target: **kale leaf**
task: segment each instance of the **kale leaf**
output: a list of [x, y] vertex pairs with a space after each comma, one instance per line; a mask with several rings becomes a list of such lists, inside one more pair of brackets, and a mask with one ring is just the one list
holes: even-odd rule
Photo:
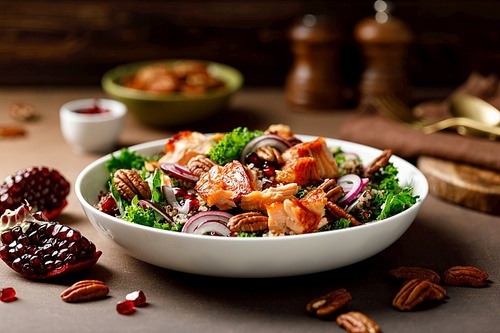
[[114, 174], [115, 171], [119, 169], [133, 169], [140, 170], [144, 167], [144, 162], [147, 160], [146, 157], [140, 155], [133, 151], [131, 151], [127, 148], [122, 148], [119, 152], [119, 154], [111, 154], [110, 160], [106, 161], [105, 166], [110, 174]]
[[398, 172], [397, 168], [391, 163], [390, 163], [374, 175], [372, 181], [372, 186], [375, 190], [376, 194], [374, 200], [375, 206], [379, 207], [375, 212], [376, 219], [379, 220], [395, 215], [414, 205], [420, 196], [414, 196], [412, 188], [408, 187], [401, 188], [399, 185]]
[[209, 152], [209, 158], [220, 165], [224, 165], [234, 160], [239, 160], [242, 152], [246, 144], [254, 138], [263, 134], [263, 132], [259, 130], [251, 131], [245, 127], [238, 127], [229, 132], [218, 142], [213, 146]]

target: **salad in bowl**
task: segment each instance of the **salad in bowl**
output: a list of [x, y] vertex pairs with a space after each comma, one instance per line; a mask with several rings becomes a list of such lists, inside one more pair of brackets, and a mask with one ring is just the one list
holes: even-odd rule
[[419, 195], [414, 194], [411, 184], [401, 185], [398, 176], [398, 168], [391, 162], [392, 152], [386, 149], [370, 160], [365, 162], [355, 151], [350, 151], [338, 146], [329, 146], [326, 138], [305, 139], [295, 135], [288, 126], [279, 124], [263, 130], [251, 130], [245, 127], [239, 127], [227, 133], [204, 134], [190, 131], [182, 131], [166, 140], [163, 149], [155, 155], [145, 155], [126, 148], [112, 154], [105, 164], [109, 177], [106, 182], [106, 190], [99, 193], [94, 207], [103, 213], [131, 223], [169, 231], [215, 237], [286, 237], [356, 227], [382, 220], [398, 214], [413, 206], [419, 199]]

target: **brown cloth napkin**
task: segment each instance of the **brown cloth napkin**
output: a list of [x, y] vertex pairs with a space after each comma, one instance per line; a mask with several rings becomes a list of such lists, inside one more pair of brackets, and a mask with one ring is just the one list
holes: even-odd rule
[[[444, 131], [430, 134], [425, 134], [404, 124], [399, 123], [378, 114], [374, 106], [369, 105], [361, 108], [342, 125], [339, 135], [339, 139], [360, 143], [382, 149], [391, 148], [394, 154], [406, 159], [414, 159], [420, 156], [430, 156], [447, 160], [471, 165], [500, 172], [500, 141], [492, 141], [488, 139], [462, 136], [453, 132]], [[485, 77], [477, 73], [472, 73], [464, 84], [455, 89], [454, 94], [470, 94], [481, 98], [500, 108], [500, 83], [495, 74]], [[424, 102], [417, 106], [422, 116], [438, 120], [449, 116], [449, 109], [446, 100], [439, 102]]]

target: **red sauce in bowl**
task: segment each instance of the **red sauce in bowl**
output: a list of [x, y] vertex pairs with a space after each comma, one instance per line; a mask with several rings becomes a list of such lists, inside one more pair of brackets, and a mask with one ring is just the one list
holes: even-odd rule
[[109, 110], [107, 109], [102, 108], [97, 105], [95, 105], [89, 108], [76, 110], [74, 112], [81, 114], [100, 114], [109, 113]]

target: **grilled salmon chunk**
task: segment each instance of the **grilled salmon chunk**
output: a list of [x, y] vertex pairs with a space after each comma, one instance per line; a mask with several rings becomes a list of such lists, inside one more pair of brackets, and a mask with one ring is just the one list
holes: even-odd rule
[[332, 153], [328, 147], [326, 141], [323, 137], [319, 137], [315, 141], [305, 142], [293, 146], [283, 152], [282, 157], [285, 162], [299, 159], [305, 157], [310, 157], [315, 159], [317, 164], [316, 165], [319, 176], [322, 179], [334, 178], [338, 176], [339, 172], [338, 167]]
[[270, 233], [277, 235], [290, 232], [290, 230], [296, 234], [310, 233], [321, 227], [326, 223], [326, 219], [323, 218], [325, 214], [325, 207], [327, 200], [326, 194], [320, 188], [310, 192], [300, 200], [296, 198], [287, 199], [282, 202], [277, 202], [267, 206], [267, 213], [269, 217], [268, 222]]
[[278, 201], [280, 202], [286, 199], [290, 199], [297, 193], [298, 189], [298, 185], [295, 183], [289, 183], [291, 184], [282, 185], [275, 187], [271, 187], [266, 189], [262, 191], [254, 191], [241, 197], [240, 207], [245, 211], [258, 211], [262, 213], [266, 213], [266, 206]]
[[214, 165], [209, 171], [202, 175], [196, 184], [195, 189], [206, 202], [210, 206], [215, 206], [221, 210], [228, 210], [237, 206], [242, 196], [259, 189], [257, 179], [250, 169], [238, 161], [233, 161], [224, 166]]
[[321, 183], [322, 179], [318, 171], [319, 170], [318, 163], [316, 159], [312, 157], [301, 157], [296, 159], [287, 161], [281, 168], [282, 169], [276, 171], [276, 182], [285, 184], [292, 183], [296, 183], [301, 186], [305, 186], [317, 183]]

